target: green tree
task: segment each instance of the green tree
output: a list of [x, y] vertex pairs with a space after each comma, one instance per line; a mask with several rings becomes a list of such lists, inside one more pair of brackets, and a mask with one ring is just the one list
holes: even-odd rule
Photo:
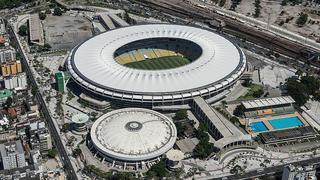
[[176, 112], [174, 117], [172, 118], [175, 120], [180, 120], [187, 119], [188, 118], [187, 111], [185, 110], [180, 110]]
[[242, 117], [244, 115], [245, 107], [241, 104], [239, 105], [234, 109], [233, 114], [234, 115], [240, 117]]
[[168, 173], [167, 169], [166, 171], [166, 166], [164, 161], [162, 160], [160, 161], [156, 164], [154, 165], [148, 170], [147, 175], [150, 177], [166, 177]]
[[46, 18], [46, 14], [42, 12], [40, 12], [39, 15], [40, 20], [44, 20]]
[[255, 12], [253, 16], [256, 18], [260, 16], [261, 11], [261, 7], [262, 8], [260, 4], [262, 2], [259, 0], [255, 0], [254, 4], [255, 6]]
[[57, 154], [57, 150], [55, 149], [49, 149], [48, 153], [48, 157], [51, 158], [55, 158], [55, 157]]
[[258, 89], [254, 91], [253, 92], [252, 96], [256, 98], [260, 98], [264, 93], [264, 90], [261, 88]]
[[66, 123], [62, 125], [61, 131], [65, 133], [69, 131], [70, 129], [70, 124], [68, 123]]
[[301, 27], [302, 26], [307, 22], [308, 18], [308, 14], [302, 12], [298, 14], [300, 15], [299, 16], [297, 20], [296, 19], [296, 24]]
[[19, 27], [18, 35], [19, 34], [21, 36], [27, 36], [28, 34], [28, 29], [26, 25], [23, 25]]
[[315, 95], [316, 92], [319, 91], [320, 86], [320, 82], [319, 79], [316, 78], [312, 76], [304, 76], [302, 77], [301, 78], [301, 83], [305, 85], [306, 86], [306, 90], [309, 95]]
[[219, 5], [221, 7], [223, 7], [225, 5], [226, 1], [227, 0], [220, 0]]
[[304, 105], [309, 99], [309, 96], [307, 92], [308, 92], [306, 86], [302, 83], [293, 78], [288, 78], [286, 84], [285, 84], [289, 95], [295, 100], [297, 105], [300, 106]]
[[53, 15], [57, 16], [61, 16], [62, 15], [62, 11], [61, 8], [57, 7], [55, 7], [54, 10]]
[[73, 150], [72, 154], [74, 157], [78, 157], [82, 152], [80, 148], [77, 148]]
[[177, 130], [177, 134], [178, 136], [182, 136], [184, 134], [184, 130], [185, 132], [187, 128], [183, 123], [179, 122], [175, 122], [175, 125]]
[[281, 4], [282, 6], [286, 6], [287, 5], [287, 1], [289, 0], [282, 0]]
[[32, 86], [31, 93], [34, 97], [38, 91], [38, 88], [36, 86]]
[[4, 106], [7, 108], [8, 108], [12, 105], [13, 101], [12, 97], [8, 97], [6, 101]]
[[234, 116], [230, 118], [230, 121], [235, 124], [235, 123], [239, 122], [239, 119], [235, 116]]
[[51, 10], [49, 8], [45, 10], [46, 15], [47, 14], [51, 14]]

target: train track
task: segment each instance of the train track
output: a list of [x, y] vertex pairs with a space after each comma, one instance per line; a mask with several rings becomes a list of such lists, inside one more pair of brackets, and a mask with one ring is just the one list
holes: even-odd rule
[[[207, 23], [213, 20], [223, 20], [226, 25], [223, 29], [222, 32], [247, 40], [256, 44], [267, 48], [274, 52], [296, 59], [303, 62], [308, 62], [307, 58], [302, 56], [302, 52], [317, 52], [317, 50], [307, 47], [302, 44], [290, 40], [262, 30], [257, 28], [253, 28], [248, 26], [242, 22], [222, 15], [210, 10], [191, 5], [184, 1], [176, 0], [131, 0], [136, 3], [159, 11], [168, 14], [182, 18], [187, 19], [193, 20], [198, 22]], [[320, 64], [318, 63], [311, 62], [311, 64], [319, 68]]]

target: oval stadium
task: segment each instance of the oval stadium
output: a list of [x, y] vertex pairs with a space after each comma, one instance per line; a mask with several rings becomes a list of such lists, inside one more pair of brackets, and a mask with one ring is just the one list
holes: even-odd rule
[[245, 70], [246, 62], [245, 55], [238, 46], [225, 38], [211, 31], [204, 29], [190, 26], [165, 24], [149, 24], [147, 25], [136, 25], [112, 30], [95, 36], [74, 48], [68, 58], [67, 67], [73, 80], [92, 94], [105, 98], [113, 102], [121, 102], [121, 104], [129, 104], [137, 106], [175, 105], [186, 104], [195, 96], [201, 96], [206, 99], [215, 96], [220, 93], [229, 88], [237, 81]]
[[122, 109], [116, 110], [103, 115], [96, 120], [92, 126], [90, 134], [91, 140], [89, 144], [90, 149], [97, 152], [94, 153], [100, 156], [104, 161], [108, 162], [113, 166], [121, 166], [121, 168], [132, 167], [136, 169], [143, 169], [147, 168], [154, 162], [158, 161], [160, 157], [172, 148], [177, 138], [177, 131], [175, 125], [169, 118], [162, 114], [152, 110], [139, 108], [126, 108]]

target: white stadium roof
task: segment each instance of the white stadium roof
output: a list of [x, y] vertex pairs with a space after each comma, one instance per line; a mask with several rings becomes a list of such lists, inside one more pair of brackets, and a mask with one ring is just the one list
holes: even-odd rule
[[[228, 40], [221, 36], [213, 32], [204, 29], [188, 26], [164, 24], [150, 24], [148, 25], [138, 25], [121, 28], [105, 32], [90, 39], [75, 48], [70, 55], [68, 63], [68, 68], [74, 80], [84, 87], [109, 97], [114, 97], [130, 99], [154, 100], [175, 99], [186, 97], [190, 97], [219, 90], [236, 81], [245, 69], [246, 61], [244, 54], [238, 47]], [[114, 52], [119, 48], [129, 43], [140, 40], [150, 38], [178, 38], [191, 41], [199, 45], [202, 49], [202, 54], [198, 59], [187, 65], [172, 69], [160, 70], [143, 70], [130, 68], [116, 62], [114, 58]]]
[[156, 158], [171, 149], [176, 141], [177, 133], [174, 123], [164, 115], [151, 110], [138, 108], [127, 108], [118, 110], [107, 113], [96, 120], [91, 129], [91, 138], [95, 148], [105, 155], [112, 158], [125, 161], [141, 161]]

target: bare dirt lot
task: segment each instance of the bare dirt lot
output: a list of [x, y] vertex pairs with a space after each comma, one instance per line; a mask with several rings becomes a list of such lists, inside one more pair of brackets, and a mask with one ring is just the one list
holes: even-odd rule
[[92, 27], [91, 22], [87, 19], [83, 17], [79, 16], [69, 16], [65, 15], [61, 16], [54, 16], [50, 15], [46, 19], [43, 24], [44, 24], [45, 37], [46, 43], [50, 44], [52, 47], [52, 49], [70, 49], [92, 36]]
[[[318, 4], [312, 3], [305, 1], [301, 4], [292, 6], [290, 3], [284, 6], [281, 5], [282, 0], [261, 0], [260, 7], [261, 5], [261, 11], [260, 15], [256, 19], [275, 25], [279, 26], [291, 31], [310, 38], [315, 40], [320, 38], [320, 5]], [[242, 0], [241, 2], [235, 9], [236, 12], [243, 14], [247, 16], [253, 17], [255, 10], [255, 6], [254, 4], [255, 0]], [[308, 13], [308, 20], [306, 24], [302, 27], [298, 27], [296, 23], [297, 18], [301, 12]], [[227, 1], [224, 7], [225, 9], [229, 9], [232, 3], [230, 2], [233, 0], [227, 0]]]

